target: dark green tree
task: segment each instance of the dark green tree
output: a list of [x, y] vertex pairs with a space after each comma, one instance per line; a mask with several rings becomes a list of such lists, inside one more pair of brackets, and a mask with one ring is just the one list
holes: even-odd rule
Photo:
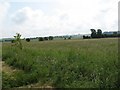
[[49, 38], [48, 37], [44, 37], [44, 40], [48, 40]]
[[53, 36], [49, 36], [49, 40], [53, 40]]
[[96, 38], [97, 36], [97, 34], [95, 29], [90, 29], [91, 31], [91, 36], [92, 38]]
[[103, 30], [99, 29], [97, 31], [97, 37], [100, 38], [102, 37], [102, 31]]
[[71, 36], [69, 37], [67, 38], [70, 39], [73, 37]]
[[43, 37], [39, 37], [39, 41], [44, 41], [44, 38]]
[[27, 38], [26, 41], [29, 42], [30, 42], [30, 38]]

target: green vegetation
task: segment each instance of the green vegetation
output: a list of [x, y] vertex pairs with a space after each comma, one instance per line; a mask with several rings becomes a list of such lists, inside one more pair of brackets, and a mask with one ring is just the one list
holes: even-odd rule
[[35, 83], [39, 83], [41, 86], [46, 84], [49, 86], [55, 87], [74, 88], [110, 88], [119, 87], [120, 81], [117, 79], [119, 78], [118, 74], [120, 70], [119, 68], [118, 59], [118, 39], [115, 38], [111, 39], [107, 39], [103, 38], [105, 39], [100, 39], [70, 40], [49, 41], [41, 42], [32, 42], [32, 41], [28, 43], [24, 41], [22, 41], [23, 46], [24, 46], [23, 50], [18, 49], [20, 48], [15, 47], [11, 47], [11, 43], [3, 43], [3, 45], [2, 60], [8, 65], [21, 70], [20, 72], [16, 72], [11, 75], [10, 75], [3, 71], [3, 88], [18, 87], [27, 85]]
[[17, 35], [13, 37], [16, 39], [11, 42], [16, 44], [14, 45], [18, 47], [21, 49], [22, 49], [21, 37], [20, 39], [21, 35], [18, 33], [15, 34]]
[[94, 38], [101, 38], [102, 36], [102, 30], [100, 29], [97, 30], [97, 33], [95, 29], [91, 29], [91, 37]]

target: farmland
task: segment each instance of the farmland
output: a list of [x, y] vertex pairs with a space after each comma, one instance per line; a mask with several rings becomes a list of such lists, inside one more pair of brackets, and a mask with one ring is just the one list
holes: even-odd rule
[[3, 85], [2, 83], [3, 88], [22, 87], [42, 87], [42, 86], [46, 87], [51, 86], [49, 87], [72, 88], [112, 88], [119, 87], [120, 81], [119, 79], [118, 81], [118, 74], [120, 70], [119, 68], [118, 59], [118, 39], [116, 38], [105, 38], [103, 39], [88, 39], [82, 40], [84, 39], [76, 40], [63, 40], [43, 41], [32, 41], [30, 42], [22, 41], [23, 46], [22, 50], [18, 48], [13, 46], [12, 43], [3, 43], [2, 48], [2, 62], [7, 66], [13, 69], [14, 71], [3, 69], [2, 72], [2, 77]]

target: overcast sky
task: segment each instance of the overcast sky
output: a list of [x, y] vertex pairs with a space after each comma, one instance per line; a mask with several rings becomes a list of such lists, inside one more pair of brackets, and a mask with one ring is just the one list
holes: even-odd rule
[[91, 28], [98, 29], [102, 29], [103, 33], [105, 31], [117, 31], [118, 29], [118, 1], [120, 0], [0, 0], [0, 29], [2, 33], [2, 36], [0, 35], [2, 37], [12, 37], [17, 33], [21, 33], [23, 37], [29, 37], [57, 35], [76, 34], [89, 34]]

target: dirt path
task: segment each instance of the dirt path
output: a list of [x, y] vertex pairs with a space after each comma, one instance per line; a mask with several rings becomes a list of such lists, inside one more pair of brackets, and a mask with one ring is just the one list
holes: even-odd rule
[[0, 59], [0, 72], [2, 72], [2, 61]]
[[7, 74], [14, 74], [14, 72], [17, 72], [22, 70], [20, 70], [6, 64], [4, 61], [0, 61], [1, 71], [6, 73]]
[[47, 88], [51, 89], [54, 88], [54, 87], [46, 85], [42, 85], [38, 83], [34, 83], [36, 84], [32, 84], [24, 86], [18, 87], [21, 88]]
[[[11, 75], [15, 73], [16, 72], [22, 71], [20, 70], [6, 64], [4, 61], [0, 61], [0, 66], [1, 68], [0, 69], [1, 71], [7, 73], [5, 74]], [[54, 88], [52, 87], [47, 85], [43, 85], [43, 86], [38, 83], [34, 83], [36, 84], [32, 84], [24, 86], [18, 87], [21, 88]]]

